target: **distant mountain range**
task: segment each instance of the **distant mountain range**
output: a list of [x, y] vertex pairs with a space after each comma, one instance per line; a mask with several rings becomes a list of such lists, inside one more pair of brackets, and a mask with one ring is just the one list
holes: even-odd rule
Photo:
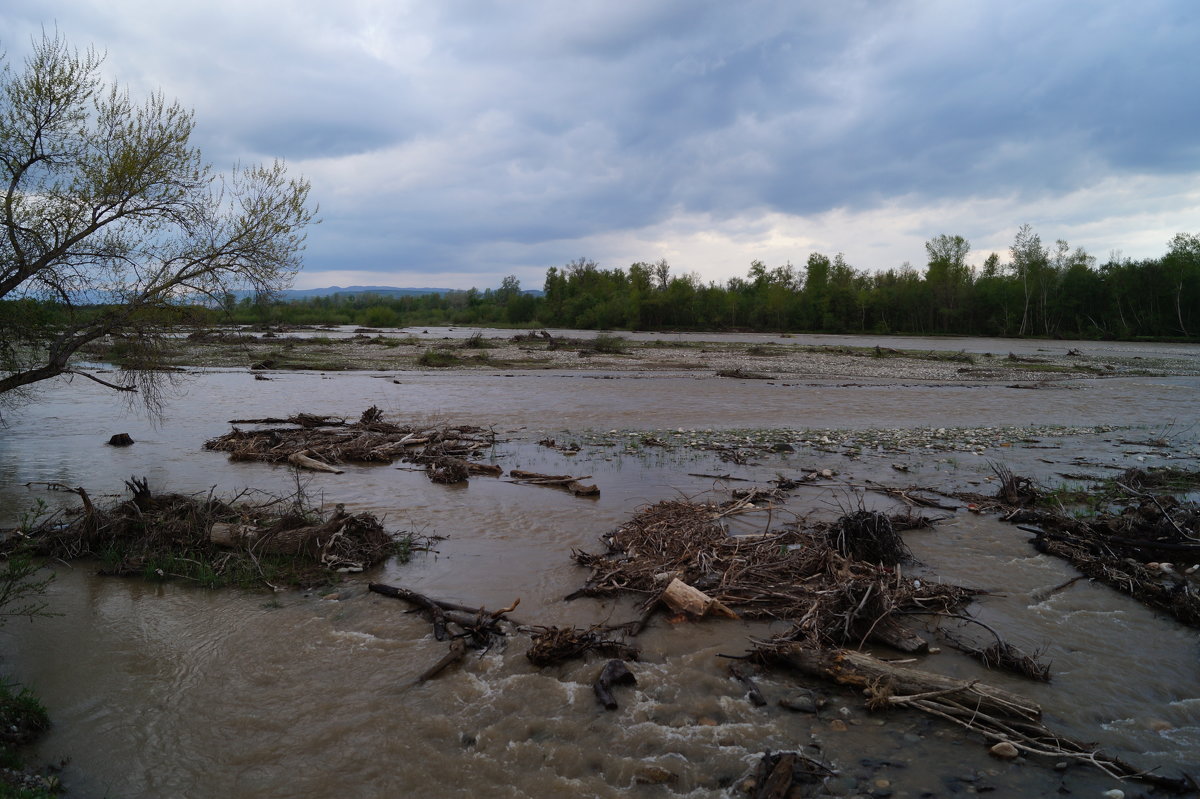
[[[434, 294], [444, 294], [465, 291], [461, 289], [418, 287], [364, 286], [331, 287], [304, 289], [290, 289], [279, 292], [280, 298], [285, 300], [329, 296], [340, 294], [346, 295], [367, 293], [393, 297]], [[544, 292], [536, 289], [522, 290], [522, 293], [535, 296], [542, 296]], [[239, 298], [247, 293], [239, 293]]]
[[306, 289], [290, 289], [279, 292], [279, 296], [284, 299], [295, 299], [313, 297], [330, 296], [336, 294], [356, 294], [369, 293], [390, 296], [402, 296], [421, 295], [437, 293], [442, 294], [453, 292], [458, 290], [447, 288], [427, 288], [405, 287], [375, 286], [330, 286], [330, 287]]

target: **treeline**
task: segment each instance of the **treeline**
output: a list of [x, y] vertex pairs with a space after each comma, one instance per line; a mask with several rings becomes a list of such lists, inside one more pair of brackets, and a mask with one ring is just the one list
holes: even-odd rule
[[908, 265], [880, 272], [866, 272], [847, 264], [841, 255], [811, 254], [802, 268], [787, 265], [770, 268], [756, 260], [745, 278], [732, 278], [723, 285], [702, 282], [693, 275], [673, 275], [667, 262], [633, 264], [628, 270], [603, 268], [585, 259], [549, 270], [536, 318], [549, 325], [584, 328], [709, 329], [1070, 337], [1075, 338], [1200, 337], [1200, 236], [1181, 234], [1173, 237], [1163, 258], [1136, 261], [1115, 256], [1097, 268], [1095, 257], [1060, 240], [1048, 248], [1027, 225], [1018, 232], [1006, 264], [993, 252], [978, 268], [969, 264], [970, 243], [960, 236], [940, 235], [926, 243], [927, 263], [923, 271]]
[[[693, 274], [676, 274], [666, 261], [606, 269], [586, 258], [547, 270], [542, 296], [524, 292], [515, 276], [506, 277], [499, 288], [394, 297], [370, 293], [336, 295], [288, 301], [225, 297], [221, 308], [191, 309], [213, 323], [352, 324], [376, 328], [444, 324], [460, 326], [548, 326], [589, 329], [809, 331], [815, 332], [940, 334], [1125, 339], [1143, 337], [1194, 339], [1200, 336], [1200, 235], [1180, 234], [1172, 238], [1161, 258], [1133, 260], [1115, 255], [1099, 266], [1093, 256], [1060, 240], [1047, 247], [1027, 225], [1017, 233], [1005, 262], [993, 252], [979, 265], [970, 265], [970, 243], [961, 236], [940, 235], [926, 242], [926, 263], [921, 270], [909, 264], [877, 273], [853, 267], [840, 255], [811, 254], [802, 266], [752, 263], [745, 277], [706, 283]], [[53, 308], [21, 308], [26, 320], [54, 324]]]
[[940, 235], [926, 242], [927, 262], [922, 270], [908, 264], [876, 273], [856, 268], [839, 255], [811, 254], [803, 266], [751, 264], [747, 276], [706, 284], [693, 274], [674, 274], [666, 261], [607, 269], [586, 258], [548, 269], [541, 297], [522, 292], [516, 277], [506, 277], [500, 288], [392, 298], [370, 294], [313, 298], [267, 305], [246, 300], [229, 308], [235, 321], [357, 324], [376, 327], [440, 324], [469, 325], [539, 325], [588, 329], [661, 329], [852, 332], [1091, 338], [1194, 338], [1200, 336], [1200, 236], [1180, 233], [1171, 239], [1164, 257], [1137, 261], [1115, 255], [1099, 267], [1093, 256], [1060, 240], [1048, 246], [1026, 225], [1016, 235], [1006, 262], [993, 252], [979, 266], [969, 264], [970, 243], [961, 236]]

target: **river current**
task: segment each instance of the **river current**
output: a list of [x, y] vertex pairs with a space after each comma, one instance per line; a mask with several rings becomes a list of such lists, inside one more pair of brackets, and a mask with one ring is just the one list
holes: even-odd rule
[[[376, 797], [729, 796], [763, 751], [803, 749], [842, 773], [831, 791], [915, 797], [997, 788], [1003, 796], [1052, 794], [1061, 786], [1093, 796], [1118, 784], [1093, 768], [996, 761], [977, 737], [913, 714], [870, 715], [857, 695], [818, 685], [831, 701], [821, 715], [796, 714], [774, 704], [803, 687], [797, 677], [769, 672], [759, 680], [771, 703], [756, 709], [717, 655], [737, 655], [774, 628], [732, 620], [672, 625], [660, 618], [636, 641], [645, 651], [617, 712], [600, 709], [590, 691], [600, 661], [537, 669], [527, 661], [521, 637], [423, 685], [413, 681], [445, 652], [426, 621], [352, 577], [331, 592], [207, 591], [183, 585], [95, 577], [89, 564], [58, 565], [49, 596], [55, 618], [10, 621], [0, 631], [1, 671], [40, 693], [55, 724], [35, 753], [45, 761], [68, 758], [63, 778], [73, 796]], [[852, 482], [986, 488], [992, 460], [1048, 480], [1073, 460], [1112, 468], [1168, 462], [1197, 468], [1200, 379], [1135, 377], [1072, 381], [1069, 389], [1030, 391], [995, 385], [847, 385], [817, 380], [786, 386], [691, 375], [543, 372], [281, 373], [264, 382], [240, 371], [210, 370], [190, 374], [156, 425], [89, 380], [58, 381], [0, 429], [0, 527], [11, 526], [39, 499], [54, 506], [74, 497], [45, 485], [85, 486], [94, 499], [113, 500], [133, 474], [163, 492], [292, 491], [298, 478], [287, 470], [203, 451], [203, 441], [229, 431], [231, 419], [307, 412], [354, 417], [373, 404], [394, 420], [490, 426], [500, 441], [489, 456], [506, 468], [592, 475], [599, 499], [483, 478], [449, 488], [395, 466], [347, 466], [344, 474], [300, 477], [312, 498], [382, 515], [389, 528], [439, 536], [433, 551], [368, 575], [440, 598], [495, 608], [522, 601], [514, 616], [526, 624], [583, 625], [634, 618], [632, 604], [562, 599], [588, 576], [570, 560], [573, 549], [600, 551], [600, 538], [646, 504], [675, 497], [727, 496], [717, 473], [761, 482], [818, 467], [836, 470], [842, 485], [798, 489], [779, 515], [836, 514], [860, 501]], [[1056, 676], [1048, 686], [988, 672], [949, 650], [927, 657], [921, 667], [991, 681], [1041, 702], [1050, 725], [1167, 773], [1200, 768], [1200, 649], [1194, 632], [1086, 580], [1051, 593], [1077, 573], [1065, 563], [1035, 553], [1022, 532], [995, 519], [958, 512], [933, 529], [906, 534], [923, 574], [989, 591], [971, 611], [1020, 647], [1042, 649]], [[588, 445], [575, 457], [535, 444], [539, 439], [652, 430], [668, 438], [703, 430], [945, 428], [1012, 425], [1118, 427], [1082, 436], [1042, 432], [981, 454], [866, 449], [853, 457], [804, 446], [735, 466], [694, 450]], [[137, 443], [125, 450], [104, 445], [117, 432], [128, 432]], [[979, 340], [980, 351], [1009, 352], [1011, 342]], [[1137, 443], [1166, 437], [1172, 448]]]

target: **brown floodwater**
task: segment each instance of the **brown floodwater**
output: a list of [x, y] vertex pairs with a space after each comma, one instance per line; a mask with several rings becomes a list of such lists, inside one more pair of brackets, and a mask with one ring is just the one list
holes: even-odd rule
[[[615, 713], [599, 709], [590, 689], [599, 661], [538, 670], [528, 663], [522, 636], [421, 686], [413, 680], [444, 653], [425, 620], [349, 578], [333, 601], [317, 593], [220, 591], [95, 577], [87, 563], [59, 567], [49, 596], [56, 618], [10, 621], [0, 632], [1, 670], [41, 694], [56, 724], [34, 753], [45, 760], [69, 758], [63, 778], [75, 796], [372, 797], [382, 795], [540, 797], [569, 796], [726, 796], [764, 750], [804, 750], [843, 773], [830, 790], [915, 796], [997, 789], [1000, 795], [1050, 795], [1061, 787], [1093, 796], [1119, 783], [1083, 765], [1056, 771], [1053, 762], [1003, 763], [988, 756], [981, 740], [916, 714], [868, 715], [857, 696], [821, 686], [832, 700], [820, 716], [793, 713], [774, 704], [803, 686], [797, 678], [770, 672], [759, 681], [772, 704], [756, 709], [717, 655], [745, 653], [749, 638], [771, 634], [767, 625], [725, 621], [675, 625], [660, 619], [637, 640], [645, 654]], [[729, 473], [761, 481], [815, 466], [834, 468], [842, 480], [985, 488], [991, 459], [1047, 479], [1073, 459], [1119, 467], [1172, 461], [1197, 466], [1200, 379], [1132, 378], [1072, 382], [1070, 390], [1023, 391], [996, 386], [841, 386], [821, 381], [789, 386], [676, 376], [522, 373], [282, 374], [261, 382], [242, 372], [213, 371], [193, 376], [156, 427], [89, 380], [56, 386], [0, 428], [0, 527], [11, 525], [36, 501], [65, 502], [43, 483], [86, 486], [93, 496], [116, 495], [129, 475], [148, 475], [152, 487], [166, 491], [292, 490], [295, 478], [284, 468], [229, 461], [200, 449], [205, 439], [228, 432], [230, 419], [304, 412], [355, 416], [372, 403], [400, 419], [491, 425], [502, 440], [490, 456], [505, 467], [592, 475], [603, 492], [595, 501], [480, 477], [461, 487], [434, 486], [421, 474], [388, 466], [348, 467], [345, 474], [304, 476], [310, 496], [385, 515], [389, 527], [441, 536], [434, 551], [369, 576], [439, 597], [496, 608], [522, 599], [515, 617], [527, 624], [583, 625], [631, 619], [637, 611], [625, 602], [562, 601], [588, 574], [570, 561], [572, 549], [600, 550], [598, 539], [646, 503], [724, 488], [702, 474]], [[1048, 686], [988, 672], [949, 650], [926, 658], [923, 667], [987, 680], [1039, 700], [1051, 726], [1145, 765], [1200, 771], [1200, 650], [1195, 633], [1087, 580], [1050, 592], [1077, 573], [1068, 565], [1034, 552], [1026, 534], [995, 519], [960, 513], [907, 539], [922, 564], [914, 573], [988, 590], [971, 611], [1022, 648], [1043, 650], [1056, 676]], [[801, 447], [738, 467], [694, 451], [589, 447], [573, 458], [533, 443], [565, 431], [942, 427], [1035, 424], [1124, 425], [1135, 431], [1081, 436], [1051, 436], [983, 454], [870, 452], [853, 459]], [[849, 487], [800, 487], [771, 523], [807, 513], [836, 514], [860, 501]], [[639, 783], [650, 763], [677, 776], [666, 786]], [[137, 443], [126, 450], [103, 445], [115, 432], [129, 432]], [[1148, 435], [1172, 439], [1170, 449], [1133, 445]]]

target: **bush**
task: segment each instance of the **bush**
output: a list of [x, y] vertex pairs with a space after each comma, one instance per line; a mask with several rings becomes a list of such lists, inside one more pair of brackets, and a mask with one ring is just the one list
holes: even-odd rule
[[608, 354], [622, 354], [627, 350], [628, 342], [624, 337], [605, 333], [600, 333], [591, 342], [590, 348], [593, 352]]
[[420, 366], [439, 368], [448, 367], [456, 365], [460, 360], [457, 356], [449, 352], [442, 350], [427, 349], [423, 354], [418, 357], [417, 362]]

